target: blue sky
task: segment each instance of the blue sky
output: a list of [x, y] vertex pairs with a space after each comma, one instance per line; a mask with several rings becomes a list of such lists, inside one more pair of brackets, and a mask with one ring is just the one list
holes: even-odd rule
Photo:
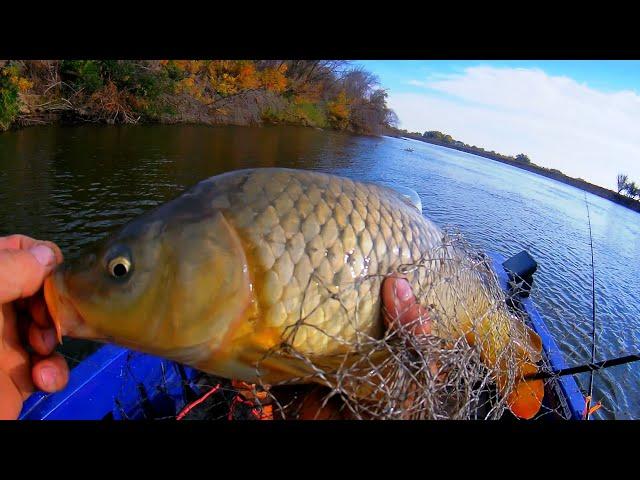
[[615, 188], [615, 176], [621, 172], [628, 173], [631, 178], [640, 183], [640, 61], [373, 61], [353, 61], [378, 75], [382, 86], [389, 91], [389, 104], [399, 116], [402, 127], [412, 131], [439, 130], [467, 143], [508, 154], [527, 153], [535, 163], [560, 170], [570, 175], [580, 177], [608, 188]]

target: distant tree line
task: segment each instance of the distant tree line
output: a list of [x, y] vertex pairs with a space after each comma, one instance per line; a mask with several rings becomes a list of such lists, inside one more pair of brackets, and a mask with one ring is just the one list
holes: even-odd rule
[[618, 174], [617, 179], [617, 185], [618, 193], [623, 194], [631, 198], [636, 198], [640, 199], [640, 187], [636, 186], [635, 182], [629, 181], [628, 175], [624, 174]]
[[405, 136], [414, 137], [418, 136], [427, 141], [442, 144], [453, 148], [491, 158], [524, 164], [530, 164], [532, 163], [529, 157], [522, 153], [519, 154], [514, 157], [501, 154], [494, 151], [485, 150], [484, 148], [473, 145], [469, 145], [461, 141], [456, 140], [450, 135], [437, 131], [426, 131], [421, 134], [417, 132], [410, 133], [405, 130], [395, 130]]
[[[640, 212], [640, 193], [634, 182], [629, 182], [627, 175], [622, 174], [618, 175], [618, 194], [614, 191], [588, 182], [584, 179], [567, 176], [559, 170], [536, 165], [528, 156], [522, 153], [514, 157], [501, 154], [494, 151], [488, 151], [482, 148], [456, 140], [451, 136], [438, 131], [410, 132], [404, 129], [393, 128], [390, 134], [394, 136], [404, 137], [444, 146], [457, 150], [474, 154], [497, 161], [515, 166], [573, 186], [631, 209]], [[625, 192], [624, 196], [619, 194]]]
[[387, 106], [387, 92], [382, 88], [376, 76], [345, 61], [321, 60], [80, 60], [41, 61], [31, 60], [14, 61], [0, 60], [0, 130], [5, 130], [12, 125], [31, 125], [61, 119], [114, 123], [161, 122], [187, 122], [245, 125], [267, 123], [295, 124], [343, 130], [365, 134], [381, 134], [398, 123], [397, 115]]

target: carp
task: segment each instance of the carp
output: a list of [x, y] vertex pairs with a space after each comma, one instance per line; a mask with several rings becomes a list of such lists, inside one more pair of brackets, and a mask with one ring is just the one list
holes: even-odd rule
[[433, 285], [424, 302], [433, 314], [433, 335], [446, 339], [466, 338], [480, 349], [484, 364], [499, 371], [503, 368], [501, 352], [516, 345], [518, 378], [509, 388], [503, 374], [494, 379], [509, 398], [509, 407], [518, 417], [531, 418], [542, 405], [542, 381], [525, 381], [524, 376], [537, 370], [541, 347], [537, 335], [504, 309], [494, 309], [486, 294], [487, 272], [460, 268], [464, 253], [443, 243], [443, 231], [405, 198], [391, 188], [312, 171], [275, 168], [236, 170], [202, 181], [178, 197], [131, 221], [76, 262], [62, 264], [45, 282], [45, 298], [59, 335], [114, 343], [180, 362], [212, 374], [254, 383], [259, 379], [267, 384], [311, 377], [304, 363], [288, 355], [265, 355], [285, 341], [295, 350], [320, 362], [352, 351], [358, 335], [381, 339], [384, 329], [381, 311], [381, 280], [401, 267], [429, 259], [425, 267], [405, 273], [412, 286]]

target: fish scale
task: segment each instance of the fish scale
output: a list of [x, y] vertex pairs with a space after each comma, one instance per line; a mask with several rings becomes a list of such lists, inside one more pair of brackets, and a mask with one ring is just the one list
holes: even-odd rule
[[[292, 346], [305, 353], [316, 355], [344, 350], [344, 342], [352, 339], [356, 329], [372, 336], [379, 336], [381, 330], [379, 297], [380, 277], [392, 272], [402, 263], [416, 262], [429, 248], [429, 241], [439, 240], [439, 230], [410, 206], [397, 194], [384, 187], [356, 182], [315, 172], [303, 172], [280, 169], [262, 169], [237, 172], [242, 188], [223, 189], [212, 183], [209, 187], [220, 192], [215, 204], [245, 205], [241, 208], [225, 210], [224, 215], [254, 251], [262, 278], [257, 280], [264, 328], [281, 328], [294, 325], [303, 317], [305, 326], [299, 328]], [[326, 301], [334, 290], [346, 292], [338, 301]], [[353, 316], [353, 312], [358, 312], [358, 326], [344, 316]], [[323, 330], [337, 339], [323, 335]], [[221, 181], [230, 180], [226, 175]]]

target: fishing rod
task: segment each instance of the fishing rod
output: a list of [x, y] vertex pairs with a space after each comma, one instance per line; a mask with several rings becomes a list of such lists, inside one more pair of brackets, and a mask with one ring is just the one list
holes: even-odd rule
[[[588, 220], [591, 257], [592, 281], [592, 317], [593, 321], [592, 325], [592, 342], [591, 363], [595, 363], [596, 344], [596, 340], [595, 336], [596, 332], [596, 307], [595, 284], [595, 272], [593, 246], [592, 231], [591, 225], [589, 205], [587, 200], [586, 191], [584, 197], [587, 210]], [[589, 390], [588, 398], [592, 400], [594, 374], [595, 370], [593, 368], [590, 373]], [[591, 409], [587, 407], [586, 420], [589, 420]]]
[[589, 204], [585, 193], [584, 198], [587, 211], [591, 258], [592, 282], [592, 339], [591, 362], [587, 364], [566, 368], [551, 372], [545, 372], [543, 371], [523, 377], [527, 380], [534, 380], [565, 376], [579, 373], [590, 372], [590, 377], [588, 391], [586, 414], [585, 419], [588, 421], [592, 410], [588, 407], [593, 394], [593, 388], [594, 372], [599, 370], [640, 360], [640, 355], [634, 354], [603, 361], [599, 362], [595, 362], [596, 348], [596, 306], [595, 283], [595, 270], [592, 233]]
[[[541, 371], [524, 377], [525, 380], [533, 380], [553, 378], [558, 377], [588, 372], [591, 371], [591, 377], [593, 377], [593, 372], [599, 370], [633, 362], [640, 360], [640, 354], [632, 354], [598, 362], [594, 362], [577, 366], [562, 369], [550, 372], [546, 371]], [[592, 385], [591, 383], [590, 388], [591, 390]]]

